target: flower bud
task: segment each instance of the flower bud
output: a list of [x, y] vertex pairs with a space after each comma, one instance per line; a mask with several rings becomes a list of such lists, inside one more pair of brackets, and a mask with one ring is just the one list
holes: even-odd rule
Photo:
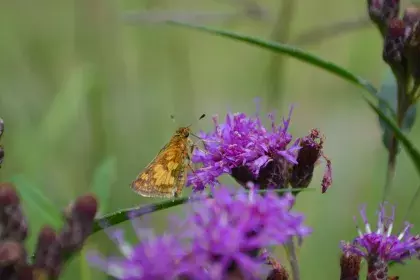
[[312, 179], [315, 166], [320, 158], [321, 156], [325, 159], [327, 163], [327, 167], [323, 177], [322, 186], [322, 194], [326, 191], [332, 183], [331, 161], [324, 156], [322, 151], [324, 138], [320, 136], [320, 132], [316, 129], [312, 129], [309, 135], [302, 138], [300, 142], [300, 149], [298, 153], [297, 160], [298, 164], [294, 165], [293, 168], [292, 174], [290, 179], [290, 183], [293, 188], [304, 188], [308, 187]]
[[406, 60], [404, 56], [404, 48], [406, 33], [407, 29], [405, 24], [402, 20], [398, 19], [392, 19], [388, 24], [387, 32], [384, 40], [383, 57], [384, 61], [390, 65], [393, 70], [398, 70], [399, 73], [405, 73], [406, 67]]
[[91, 232], [93, 227], [94, 219], [96, 212], [98, 208], [98, 204], [96, 198], [91, 195], [84, 195], [86, 196], [79, 197], [74, 203], [72, 207], [71, 212], [69, 217], [67, 217], [67, 222], [64, 227], [58, 238], [63, 250], [67, 252], [71, 252], [79, 250], [82, 246], [85, 240]]
[[0, 118], [0, 139], [4, 131], [4, 123], [3, 119]]
[[28, 225], [25, 217], [21, 209], [20, 204], [19, 198], [12, 184], [8, 183], [1, 183], [0, 186], [0, 240], [14, 240], [18, 242], [22, 242], [26, 238], [28, 229]]
[[381, 29], [385, 29], [387, 22], [391, 19], [398, 17], [400, 6], [400, 0], [367, 0], [368, 8], [368, 12], [370, 19]]

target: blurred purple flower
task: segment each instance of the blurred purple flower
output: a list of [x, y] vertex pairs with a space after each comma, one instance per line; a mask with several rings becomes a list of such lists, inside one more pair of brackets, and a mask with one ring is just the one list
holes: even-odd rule
[[[129, 245], [124, 240], [122, 231], [117, 231], [110, 235], [118, 245], [124, 257], [107, 259], [95, 254], [90, 255], [89, 260], [92, 265], [119, 279], [130, 280], [153, 279], [172, 279], [179, 277], [186, 279], [210, 280], [225, 279], [233, 274], [240, 275], [241, 279], [256, 279], [263, 271], [265, 260], [257, 255], [259, 249], [273, 245], [282, 244], [292, 236], [296, 235], [302, 237], [310, 234], [310, 229], [303, 224], [304, 216], [290, 211], [295, 199], [290, 194], [280, 197], [274, 193], [268, 193], [264, 196], [257, 194], [253, 189], [247, 194], [243, 191], [235, 193], [222, 186], [213, 192], [212, 198], [197, 196], [190, 205], [192, 209], [188, 213], [186, 218], [176, 222], [177, 226], [182, 232], [177, 229], [172, 231], [170, 235], [144, 238], [142, 234], [138, 234], [141, 242], [134, 246]], [[136, 232], [141, 232], [139, 225], [134, 225]]]
[[97, 253], [91, 253], [87, 256], [90, 264], [104, 271], [108, 274], [118, 279], [131, 280], [144, 279], [142, 280], [165, 279], [175, 279], [182, 274], [183, 270], [187, 271], [194, 271], [194, 267], [184, 269], [189, 265], [193, 265], [193, 262], [180, 262], [186, 256], [187, 252], [186, 248], [181, 244], [176, 236], [172, 235], [164, 235], [159, 237], [151, 235], [147, 237], [142, 235], [140, 243], [134, 246], [127, 243], [124, 239], [123, 232], [117, 229], [111, 236], [118, 246], [123, 257], [118, 258], [114, 257], [106, 259]]
[[192, 158], [193, 163], [201, 163], [202, 167], [196, 170], [189, 176], [187, 185], [192, 185], [194, 190], [203, 190], [206, 184], [213, 185], [218, 183], [218, 177], [225, 173], [230, 174], [240, 183], [245, 186], [248, 180], [258, 184], [260, 188], [283, 186], [280, 184], [287, 184], [286, 178], [290, 175], [282, 173], [291, 172], [290, 167], [296, 163], [297, 152], [300, 148], [297, 140], [291, 147], [287, 147], [292, 140], [292, 135], [287, 132], [290, 120], [291, 109], [287, 120], [283, 120], [282, 125], [276, 125], [273, 113], [268, 115], [271, 122], [271, 131], [267, 130], [262, 124], [258, 115], [254, 118], [250, 118], [243, 113], [227, 114], [225, 123], [220, 124], [216, 116], [213, 118], [215, 127], [214, 131], [210, 133], [201, 132], [199, 136], [203, 139], [205, 151], [195, 148]]
[[256, 254], [261, 248], [285, 243], [291, 236], [305, 236], [310, 233], [310, 229], [303, 225], [304, 216], [289, 211], [294, 203], [294, 198], [290, 193], [281, 198], [275, 193], [268, 193], [264, 196], [255, 193], [253, 187], [247, 195], [243, 190], [234, 194], [224, 187], [213, 190], [213, 199], [207, 199], [199, 204], [195, 204], [185, 232], [192, 240], [192, 248], [194, 255], [205, 262], [212, 275], [211, 279], [223, 279], [223, 275], [232, 270], [236, 269], [242, 272], [242, 275], [250, 275], [257, 277], [265, 260], [255, 257]]
[[[366, 259], [368, 263], [368, 272], [370, 276], [379, 273], [387, 273], [387, 266], [389, 262], [401, 262], [412, 257], [418, 257], [420, 250], [420, 235], [412, 236], [409, 231], [412, 225], [406, 223], [404, 228], [400, 234], [392, 234], [395, 210], [395, 207], [392, 207], [392, 215], [387, 217], [384, 205], [380, 205], [378, 213], [377, 230], [373, 232], [367, 219], [365, 207], [362, 208], [360, 212], [365, 226], [365, 232], [363, 232], [358, 228], [359, 237], [355, 238], [352, 243], [349, 243], [342, 241], [341, 247], [344, 253], [355, 254], [360, 256]], [[372, 280], [377, 278], [368, 278]]]

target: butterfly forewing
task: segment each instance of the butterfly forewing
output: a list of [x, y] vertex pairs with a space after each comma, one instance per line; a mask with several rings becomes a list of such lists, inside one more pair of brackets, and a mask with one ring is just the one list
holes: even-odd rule
[[147, 166], [143, 172], [138, 175], [136, 179], [132, 182], [131, 187], [135, 192], [145, 197], [162, 197], [169, 198], [180, 195], [186, 179], [186, 168], [189, 158], [188, 154], [189, 144], [188, 138], [189, 132], [189, 128], [180, 128], [171, 139], [169, 143], [163, 148], [151, 163]]

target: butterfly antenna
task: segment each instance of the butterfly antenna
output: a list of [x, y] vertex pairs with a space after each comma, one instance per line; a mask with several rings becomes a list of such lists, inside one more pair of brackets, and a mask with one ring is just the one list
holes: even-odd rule
[[172, 113], [170, 116], [171, 120], [175, 123], [176, 122], [175, 117]]

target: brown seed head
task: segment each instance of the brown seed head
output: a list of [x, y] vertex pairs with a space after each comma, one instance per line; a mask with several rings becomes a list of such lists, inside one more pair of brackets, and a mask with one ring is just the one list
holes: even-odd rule
[[34, 268], [38, 271], [46, 271], [48, 275], [54, 277], [58, 276], [61, 268], [62, 257], [61, 248], [59, 243], [55, 232], [52, 228], [48, 226], [44, 226], [40, 232], [35, 252]]
[[83, 216], [86, 220], [93, 219], [95, 216], [97, 211], [98, 205], [98, 203], [96, 199], [93, 195], [88, 195], [80, 196], [74, 203], [73, 210], [73, 214]]
[[97, 201], [95, 197], [91, 195], [86, 195], [78, 198], [73, 204], [71, 211], [71, 215], [67, 218], [67, 222], [60, 233], [58, 238], [63, 250], [65, 254], [77, 251], [81, 248], [85, 240], [88, 236], [92, 230], [94, 219], [98, 206]]
[[0, 240], [14, 240], [20, 242], [26, 238], [28, 229], [26, 218], [23, 213], [19, 204], [19, 199], [15, 190], [12, 184], [8, 183], [2, 183], [0, 186]]
[[343, 253], [340, 259], [341, 274], [340, 279], [341, 280], [358, 280], [360, 271], [361, 257], [355, 254], [345, 253]]
[[8, 183], [7, 182], [3, 183], [0, 183], [0, 208], [3, 207], [11, 205], [18, 205], [20, 202], [19, 198], [16, 192], [15, 188], [12, 183]]
[[5, 241], [1, 243], [0, 244], [0, 267], [2, 267], [10, 265], [17, 265], [25, 262], [26, 254], [25, 250], [23, 247], [23, 245], [17, 242], [13, 241]]
[[291, 175], [292, 165], [289, 161], [281, 157], [268, 162], [265, 166], [260, 169], [259, 174], [257, 178], [255, 178], [251, 171], [245, 166], [237, 167], [232, 169], [231, 176], [240, 184], [246, 188], [248, 182], [251, 182], [258, 186], [259, 189], [266, 189], [272, 187], [277, 189], [286, 188], [288, 184]]

